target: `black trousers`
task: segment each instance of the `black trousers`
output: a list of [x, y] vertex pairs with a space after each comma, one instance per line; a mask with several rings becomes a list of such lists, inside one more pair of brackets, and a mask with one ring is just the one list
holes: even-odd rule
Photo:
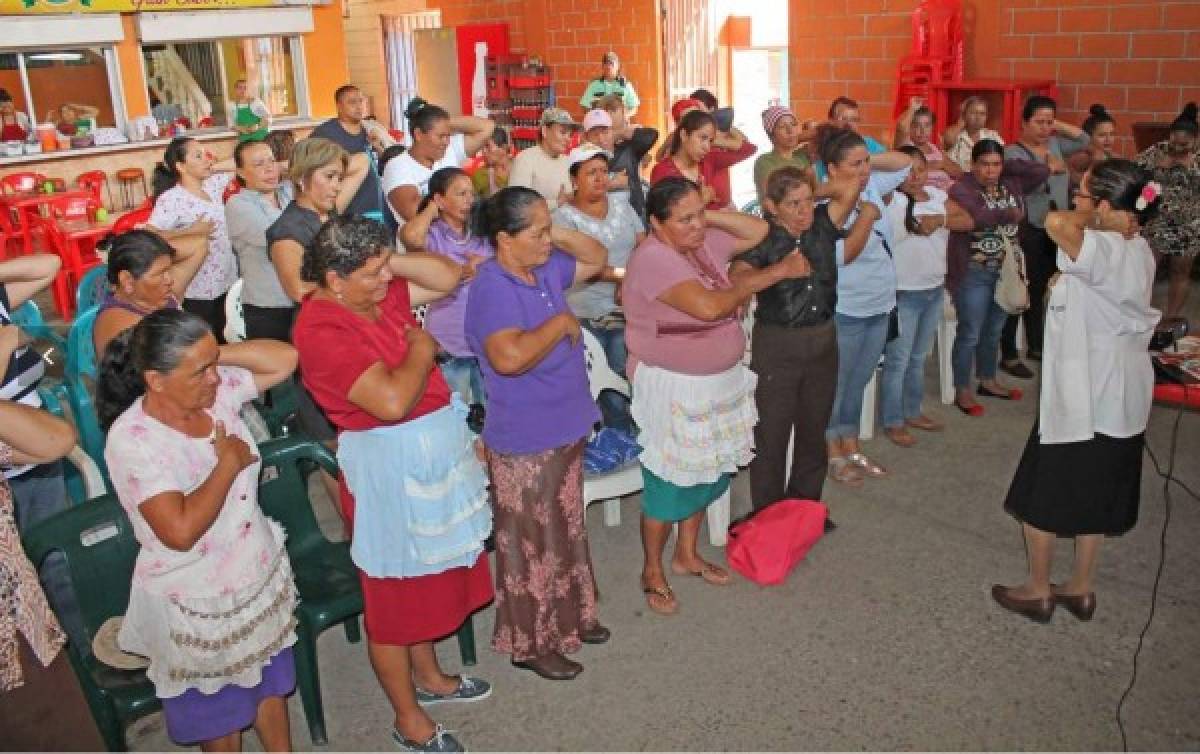
[[225, 310], [226, 294], [222, 294], [218, 298], [210, 300], [200, 299], [184, 299], [181, 306], [184, 310], [201, 318], [207, 322], [211, 329], [214, 336], [220, 344], [225, 344], [224, 330], [226, 323]]
[[1020, 225], [1019, 234], [1020, 244], [1025, 256], [1030, 306], [1023, 314], [1009, 316], [1002, 331], [1001, 346], [1001, 359], [1008, 362], [1019, 358], [1017, 343], [1018, 317], [1024, 318], [1027, 350], [1041, 353], [1043, 345], [1044, 321], [1048, 283], [1056, 268], [1057, 247], [1045, 230], [1024, 222]]
[[[822, 324], [798, 328], [787, 328], [759, 321], [754, 324], [751, 369], [759, 376], [755, 396], [759, 419], [754, 431], [756, 455], [750, 465], [752, 503], [755, 510], [782, 499], [796, 498], [814, 500], [821, 499], [827, 464], [825, 431], [830, 419], [837, 386], [838, 356], [836, 329], [832, 320]], [[789, 439], [795, 442], [790, 470], [787, 463]]]

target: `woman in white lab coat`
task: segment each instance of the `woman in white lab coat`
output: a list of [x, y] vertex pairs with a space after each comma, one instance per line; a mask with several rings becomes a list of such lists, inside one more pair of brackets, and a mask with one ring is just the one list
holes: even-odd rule
[[[1154, 257], [1140, 231], [1158, 209], [1162, 189], [1145, 170], [1128, 160], [1112, 159], [1097, 163], [1084, 177], [1072, 211], [1050, 212], [1045, 229], [1058, 246], [1057, 269], [1047, 311], [1040, 412], [1011, 485], [1004, 508], [1022, 523], [1029, 567], [1028, 581], [1018, 587], [992, 586], [992, 597], [1002, 607], [1041, 623], [1048, 622], [1058, 604], [1081, 620], [1090, 620], [1097, 604], [1092, 586], [1101, 540], [1128, 532], [1137, 522], [1145, 428], [1151, 407], [1154, 378], [1147, 346], [1161, 314], [1149, 306], [1155, 270]], [[1056, 536], [1075, 538], [1074, 570], [1068, 580], [1052, 586], [1050, 573]]]

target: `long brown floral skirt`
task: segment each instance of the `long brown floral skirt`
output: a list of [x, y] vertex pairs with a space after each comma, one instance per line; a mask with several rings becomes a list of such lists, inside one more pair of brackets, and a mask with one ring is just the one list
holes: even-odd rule
[[585, 524], [582, 490], [582, 455], [584, 440], [537, 454], [507, 455], [487, 449], [487, 461], [493, 485], [496, 565], [496, 620], [492, 644], [494, 650], [522, 661], [556, 652], [573, 653], [581, 647], [580, 630], [597, 625], [594, 577]]

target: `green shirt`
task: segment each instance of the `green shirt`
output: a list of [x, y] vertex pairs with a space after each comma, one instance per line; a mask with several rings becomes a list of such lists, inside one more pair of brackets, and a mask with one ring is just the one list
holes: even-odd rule
[[767, 180], [773, 172], [783, 167], [796, 167], [807, 170], [810, 166], [809, 159], [802, 149], [798, 149], [790, 156], [785, 156], [774, 149], [763, 154], [755, 161], [753, 174], [759, 202], [761, 203], [765, 197]]
[[581, 106], [586, 110], [592, 109], [596, 100], [610, 94], [617, 94], [621, 96], [627, 110], [633, 111], [641, 104], [631, 81], [623, 77], [612, 80], [606, 80], [602, 78], [592, 79], [580, 100]]

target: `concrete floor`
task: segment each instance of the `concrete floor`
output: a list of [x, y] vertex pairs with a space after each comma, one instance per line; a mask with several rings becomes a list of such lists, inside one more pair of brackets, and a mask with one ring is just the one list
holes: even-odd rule
[[[486, 647], [493, 619], [488, 609], [476, 616], [481, 663], [470, 671], [494, 683], [493, 697], [479, 704], [435, 708], [435, 717], [478, 750], [1109, 750], [1121, 747], [1113, 710], [1130, 677], [1132, 654], [1148, 612], [1165, 512], [1161, 478], [1145, 465], [1141, 520], [1133, 533], [1105, 544], [1098, 577], [1099, 608], [1092, 623], [1081, 623], [1061, 609], [1048, 627], [1034, 624], [992, 605], [987, 589], [995, 582], [1016, 583], [1025, 573], [1019, 530], [1000, 505], [1034, 416], [1036, 395], [1016, 404], [989, 401], [987, 417], [973, 420], [936, 403], [930, 381], [931, 414], [950, 425], [943, 434], [923, 435], [916, 449], [900, 449], [879, 437], [865, 447], [894, 473], [857, 491], [835, 486], [826, 495], [840, 528], [820, 542], [782, 587], [763, 588], [742, 580], [724, 589], [676, 576], [682, 611], [669, 619], [648, 612], [637, 585], [641, 562], [636, 495], [625, 500], [621, 527], [605, 528], [599, 505], [588, 510], [592, 549], [603, 598], [600, 615], [614, 633], [611, 643], [580, 652], [586, 671], [574, 682], [551, 683], [514, 669]], [[1131, 749], [1192, 751], [1200, 747], [1200, 583], [1200, 551], [1190, 545], [1200, 533], [1200, 503], [1175, 490], [1157, 610], [1124, 714]], [[340, 630], [330, 630], [318, 642], [331, 750], [388, 750], [391, 713], [370, 669], [363, 644], [349, 645]], [[1188, 413], [1180, 423], [1178, 477], [1200, 489], [1200, 420]], [[158, 715], [134, 725], [130, 742], [135, 749], [173, 749]], [[1165, 456], [1176, 412], [1158, 407], [1147, 435], [1154, 451]], [[295, 747], [312, 749], [298, 697], [290, 702]], [[748, 509], [747, 474], [735, 485], [734, 514]], [[453, 641], [439, 647], [449, 672], [460, 669]], [[1070, 545], [1063, 543], [1057, 574], [1069, 569]], [[333, 525], [335, 515], [321, 498], [323, 519]], [[706, 555], [723, 561], [722, 553], [705, 546]], [[259, 746], [250, 733], [245, 748]]]
[[[929, 413], [949, 424], [944, 434], [922, 434], [919, 446], [902, 450], [879, 436], [864, 448], [894, 472], [857, 490], [828, 485], [826, 498], [840, 528], [819, 543], [783, 586], [764, 588], [742, 580], [723, 590], [678, 576], [673, 582], [683, 609], [668, 619], [647, 611], [638, 584], [641, 562], [637, 495], [624, 500], [622, 526], [605, 528], [600, 505], [587, 512], [593, 557], [602, 595], [601, 618], [613, 631], [612, 642], [577, 654], [587, 670], [574, 682], [552, 683], [515, 669], [487, 648], [493, 619], [489, 608], [475, 617], [480, 663], [469, 671], [494, 683], [494, 696], [478, 704], [434, 708], [434, 716], [475, 750], [1110, 750], [1122, 747], [1113, 711], [1130, 678], [1134, 648], [1148, 614], [1165, 515], [1162, 479], [1145, 463], [1141, 520], [1131, 534], [1104, 544], [1097, 582], [1099, 609], [1086, 625], [1062, 610], [1044, 627], [1000, 610], [987, 595], [991, 583], [1019, 583], [1026, 567], [1019, 528], [1000, 506], [1036, 412], [1036, 382], [1022, 383], [1032, 393], [1016, 405], [988, 400], [986, 417], [973, 420], [937, 402], [936, 371], [930, 365], [926, 394]], [[1200, 750], [1200, 547], [1200, 503], [1175, 488], [1158, 607], [1138, 665], [1138, 681], [1125, 706], [1124, 719], [1131, 750]], [[348, 644], [341, 630], [329, 630], [318, 640], [330, 750], [390, 750], [391, 712], [369, 667], [364, 644]], [[1176, 474], [1200, 491], [1200, 415], [1189, 413], [1180, 424]], [[157, 713], [130, 727], [130, 746], [137, 750], [175, 750]], [[1148, 432], [1149, 445], [1164, 461], [1177, 411], [1155, 407]], [[298, 695], [290, 703], [293, 743], [298, 750], [312, 748]], [[338, 516], [314, 482], [318, 511], [329, 532], [340, 531]], [[748, 510], [748, 474], [742, 473], [734, 486], [734, 517]], [[453, 639], [438, 647], [448, 673], [461, 669]], [[1059, 548], [1059, 577], [1069, 571], [1070, 547], [1065, 541]], [[1193, 295], [1188, 316], [1200, 324], [1200, 296]], [[723, 563], [723, 553], [704, 544], [704, 555]], [[243, 745], [258, 750], [258, 739], [249, 732]]]

